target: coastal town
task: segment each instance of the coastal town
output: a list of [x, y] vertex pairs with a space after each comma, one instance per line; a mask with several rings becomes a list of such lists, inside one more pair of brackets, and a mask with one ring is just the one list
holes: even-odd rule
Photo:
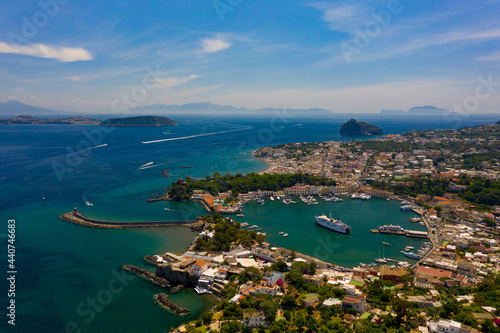
[[[269, 168], [259, 175], [241, 176], [215, 175], [204, 180], [178, 180], [169, 193], [170, 198], [200, 201], [212, 214], [199, 218], [191, 227], [199, 233], [187, 251], [179, 254], [167, 253], [145, 257], [148, 263], [156, 266], [156, 276], [168, 281], [169, 286], [193, 287], [198, 294], [209, 293], [221, 299], [213, 309], [194, 322], [172, 329], [179, 332], [337, 332], [499, 332], [500, 287], [499, 200], [499, 124], [457, 130], [412, 132], [402, 135], [389, 135], [369, 141], [308, 143], [296, 143], [258, 149], [254, 154], [269, 164]], [[349, 200], [378, 198], [401, 201], [401, 210], [412, 210], [421, 216], [414, 221], [426, 226], [427, 232], [401, 230], [391, 225], [371, 231], [403, 234], [407, 236], [428, 238], [423, 249], [413, 254], [410, 246], [404, 254], [413, 260], [400, 262], [383, 259], [353, 267], [343, 267], [267, 243], [265, 233], [258, 231], [257, 227], [235, 221], [228, 214], [241, 214], [241, 209], [248, 201], [281, 200], [287, 205], [299, 200], [314, 205], [317, 197], [327, 200]], [[282, 177], [266, 179], [267, 188], [258, 189], [242, 183], [240, 176], [256, 183], [255, 177]], [[233, 180], [240, 185], [239, 191], [231, 185]], [[286, 185], [279, 189], [270, 180]]]

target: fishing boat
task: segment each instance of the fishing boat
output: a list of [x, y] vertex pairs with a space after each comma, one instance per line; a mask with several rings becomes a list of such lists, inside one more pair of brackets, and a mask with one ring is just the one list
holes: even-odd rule
[[244, 215], [240, 213], [240, 214], [235, 215], [238, 217], [244, 217]]
[[383, 241], [385, 242], [382, 242], [382, 244], [387, 246], [391, 246], [391, 244], [387, 242]]
[[282, 231], [280, 231], [279, 234], [282, 235], [285, 233]]
[[289, 235], [290, 234], [287, 233], [283, 234], [283, 237], [288, 237]]

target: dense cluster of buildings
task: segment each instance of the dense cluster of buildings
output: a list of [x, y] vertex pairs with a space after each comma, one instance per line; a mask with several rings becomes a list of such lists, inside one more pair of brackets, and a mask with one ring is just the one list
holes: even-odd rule
[[[321, 299], [314, 293], [307, 293], [296, 299], [302, 306], [325, 307], [336, 306], [343, 310], [352, 309], [359, 315], [350, 316], [352, 321], [363, 316], [377, 320], [381, 316], [395, 313], [390, 310], [370, 307], [365, 292], [365, 286], [377, 279], [391, 281], [397, 291], [404, 286], [410, 286], [429, 289], [427, 294], [397, 293], [397, 295], [420, 309], [443, 307], [437, 287], [455, 285], [474, 287], [492, 272], [497, 272], [500, 268], [499, 246], [495, 237], [487, 230], [452, 224], [443, 229], [442, 245], [418, 265], [410, 269], [395, 265], [362, 265], [352, 268], [324, 265], [316, 270], [314, 274], [303, 274], [303, 281], [319, 288], [327, 284], [345, 291], [345, 297]], [[236, 294], [228, 301], [237, 304], [247, 297], [259, 297], [259, 294], [266, 294], [273, 298], [287, 295], [288, 283], [283, 272], [268, 270], [271, 265], [283, 259], [290, 266], [295, 262], [309, 263], [315, 258], [299, 255], [292, 259], [289, 251], [281, 248], [271, 247], [268, 243], [256, 244], [246, 248], [234, 244], [228, 252], [214, 252], [190, 250], [180, 255], [169, 253], [153, 257], [158, 266], [169, 266], [173, 272], [187, 274], [196, 281], [196, 290], [200, 293], [212, 293], [220, 297], [225, 286], [230, 283], [238, 285]], [[471, 327], [449, 320], [440, 320], [434, 323], [431, 317], [427, 317], [427, 324], [414, 332], [450, 332], [454, 328], [458, 332], [478, 332]], [[266, 324], [264, 313], [253, 309], [246, 309], [240, 321], [245, 325], [255, 328]], [[230, 279], [231, 275], [241, 276], [247, 267], [252, 267], [262, 275], [261, 281], [250, 280], [239, 285], [237, 279]], [[457, 252], [457, 248], [474, 248], [475, 250], [461, 255]], [[207, 238], [214, 237], [206, 228], [200, 233], [200, 237]], [[457, 301], [472, 300], [472, 296], [458, 296]], [[489, 315], [486, 311], [475, 315], [480, 316]]]
[[[500, 272], [500, 240], [497, 226], [484, 224], [485, 218], [500, 225], [500, 206], [494, 206], [492, 212], [476, 210], [474, 206], [461, 200], [457, 193], [467, 190], [467, 186], [459, 184], [457, 178], [461, 175], [498, 180], [500, 176], [499, 161], [482, 162], [471, 168], [463, 168], [464, 156], [490, 152], [488, 146], [497, 144], [500, 140], [496, 137], [467, 136], [469, 129], [443, 131], [429, 131], [415, 135], [389, 135], [377, 141], [401, 143], [411, 141], [410, 150], [389, 152], [363, 149], [362, 144], [333, 142], [313, 143], [299, 143], [261, 148], [255, 152], [255, 156], [264, 159], [270, 166], [264, 173], [280, 174], [306, 173], [335, 180], [336, 186], [314, 186], [299, 184], [276, 191], [255, 191], [239, 195], [240, 202], [268, 197], [291, 197], [336, 194], [364, 193], [372, 197], [385, 198], [395, 198], [392, 192], [374, 188], [370, 184], [377, 181], [391, 182], [411, 179], [422, 175], [437, 179], [450, 179], [449, 193], [432, 197], [422, 194], [415, 198], [403, 198], [414, 204], [420, 204], [418, 209], [432, 242], [432, 247], [421, 260], [410, 268], [396, 265], [362, 265], [352, 268], [346, 268], [324, 264], [312, 274], [303, 274], [303, 281], [319, 288], [326, 284], [334, 286], [345, 291], [345, 296], [325, 299], [316, 293], [307, 293], [298, 298], [299, 305], [317, 307], [338, 307], [352, 314], [344, 317], [348, 323], [363, 317], [378, 323], [382, 316], [389, 314], [396, 315], [390, 308], [382, 309], [369, 307], [365, 285], [376, 280], [391, 281], [399, 297], [415, 305], [417, 309], [438, 308], [444, 306], [437, 288], [456, 286], [474, 287], [492, 274]], [[252, 267], [261, 272], [262, 281], [251, 280], [238, 286], [238, 292], [230, 299], [230, 303], [238, 303], [247, 297], [266, 294], [274, 298], [287, 294], [288, 284], [284, 273], [268, 270], [272, 264], [282, 260], [290, 266], [297, 261], [310, 263], [313, 258], [302, 256], [290, 259], [288, 251], [272, 247], [265, 243], [247, 248], [234, 245], [229, 252], [213, 253], [189, 251], [178, 257], [173, 255], [158, 256], [158, 261], [198, 278], [197, 287], [199, 291], [220, 294], [221, 286], [236, 282], [229, 279], [230, 275], [241, 274], [245, 268]], [[473, 328], [453, 320], [433, 320], [422, 312], [427, 324], [418, 328], [413, 332], [478, 332]], [[218, 212], [227, 212], [230, 207], [224, 206], [224, 199], [230, 197], [232, 193], [220, 193], [215, 197], [198, 191], [193, 197]], [[240, 322], [249, 327], [256, 328], [266, 324], [264, 313], [255, 309], [246, 309]], [[490, 313], [498, 310], [485, 308], [482, 312], [472, 313], [479, 320], [492, 317]], [[428, 293], [412, 293], [413, 288], [405, 288], [406, 292], [399, 292], [402, 287], [426, 288]], [[455, 297], [458, 302], [472, 302], [472, 295]], [[213, 237], [205, 230], [201, 237], [208, 238]], [[462, 149], [453, 149], [457, 145]], [[429, 148], [437, 146], [444, 148]]]

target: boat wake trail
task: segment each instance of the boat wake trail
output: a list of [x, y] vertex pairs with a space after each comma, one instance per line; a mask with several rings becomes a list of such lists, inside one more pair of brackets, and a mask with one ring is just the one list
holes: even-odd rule
[[188, 139], [198, 137], [213, 135], [226, 133], [238, 131], [247, 130], [252, 128], [254, 127], [251, 126], [247, 127], [238, 129], [223, 131], [211, 133], [201, 134], [174, 138], [164, 139], [149, 141], [141, 141], [141, 144], [147, 144], [163, 142], [169, 141], [180, 140]]
[[[140, 167], [139, 166], [139, 170], [142, 170], [156, 167], [161, 166], [166, 164], [168, 163], [160, 163], [162, 164], [157, 164], [155, 165], [151, 164], [147, 164]], [[152, 161], [151, 163], [153, 163]]]
[[94, 206], [92, 205], [94, 204], [87, 200], [88, 199], [84, 196], [86, 195], [82, 195], [84, 201], [87, 206]]
[[103, 144], [87, 148], [89, 150], [98, 148], [107, 146], [107, 143], [106, 143], [104, 144]]

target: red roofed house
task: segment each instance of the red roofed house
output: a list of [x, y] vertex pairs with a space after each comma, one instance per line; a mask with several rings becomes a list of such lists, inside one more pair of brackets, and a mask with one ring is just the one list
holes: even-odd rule
[[346, 309], [351, 308], [355, 310], [359, 313], [363, 313], [366, 311], [367, 305], [366, 301], [364, 297], [348, 295], [346, 295], [342, 301], [342, 305], [343, 309]]
[[200, 276], [204, 271], [208, 269], [209, 265], [209, 264], [203, 261], [198, 261], [192, 265], [190, 269], [190, 273], [196, 276]]
[[418, 266], [417, 271], [417, 275], [418, 277], [427, 278], [439, 278], [437, 279], [444, 277], [451, 278], [452, 276], [452, 272], [441, 269], [432, 268], [423, 266]]

